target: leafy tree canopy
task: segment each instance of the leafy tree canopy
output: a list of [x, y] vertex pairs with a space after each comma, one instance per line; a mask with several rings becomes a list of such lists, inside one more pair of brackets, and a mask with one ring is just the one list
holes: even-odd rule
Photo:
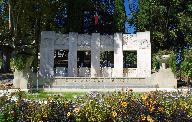
[[134, 23], [137, 27], [137, 31], [151, 31], [151, 35], [152, 49], [153, 52], [157, 52], [159, 50], [169, 49], [170, 50], [174, 50], [187, 44], [187, 43], [192, 44], [192, 1], [190, 0], [140, 0], [139, 3], [139, 8], [138, 12], [134, 15], [134, 20], [131, 20], [133, 25]]
[[[106, 17], [106, 21], [99, 21], [99, 25], [103, 28], [110, 28], [105, 30], [99, 29], [99, 32], [110, 32], [123, 31], [125, 16], [124, 3], [123, 5], [124, 0], [110, 0], [112, 1], [106, 0], [0, 0], [0, 46], [4, 45], [8, 45], [14, 49], [14, 55], [21, 54], [25, 54], [26, 56], [31, 55], [35, 56], [35, 64], [37, 67], [37, 58], [39, 50], [40, 37], [41, 31], [49, 31], [49, 30], [58, 32], [67, 33], [71, 31], [76, 32], [87, 32], [83, 30], [84, 23], [84, 11], [90, 11], [91, 18], [93, 23], [93, 17], [97, 11], [98, 12], [100, 19], [98, 20], [105, 20], [100, 18]], [[88, 32], [95, 32], [91, 28]]]

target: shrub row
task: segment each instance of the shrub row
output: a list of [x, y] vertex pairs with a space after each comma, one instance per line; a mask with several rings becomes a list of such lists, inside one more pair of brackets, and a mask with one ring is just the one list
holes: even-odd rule
[[159, 91], [141, 94], [136, 94], [131, 91], [122, 92], [104, 93], [93, 92], [84, 96], [78, 97], [73, 100], [67, 100], [60, 97], [48, 97], [45, 101], [29, 100], [24, 99], [20, 93], [17, 100], [11, 99], [15, 96], [4, 96], [0, 98], [0, 122], [63, 122], [118, 122], [139, 122], [144, 121], [153, 122], [157, 121], [162, 122], [187, 122], [192, 121], [192, 94], [188, 93], [184, 94], [179, 92], [161, 92]]

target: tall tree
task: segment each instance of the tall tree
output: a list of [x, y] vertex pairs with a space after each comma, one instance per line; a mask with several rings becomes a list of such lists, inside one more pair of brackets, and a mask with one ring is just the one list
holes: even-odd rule
[[115, 31], [120, 32], [124, 32], [124, 25], [126, 17], [124, 4], [124, 0], [114, 0], [115, 2], [115, 12], [114, 16], [115, 20]]
[[156, 52], [157, 51], [163, 49], [171, 49], [171, 50], [184, 45], [187, 43], [191, 43], [191, 38], [192, 26], [191, 21], [192, 23], [192, 1], [190, 0], [168, 0], [170, 1], [164, 0], [140, 0], [139, 3], [139, 11], [133, 16], [135, 16], [135, 20], [133, 20], [133, 22], [136, 26], [137, 27], [137, 31], [151, 31], [152, 51]]
[[[1, 37], [1, 42], [0, 42], [3, 48], [7, 45], [13, 49], [14, 49], [15, 53], [15, 54], [19, 54], [23, 53], [26, 55], [33, 55], [38, 52], [40, 34], [43, 29], [47, 30], [48, 27], [45, 24], [49, 26], [51, 25], [48, 21], [53, 14], [52, 9], [48, 8], [51, 3], [49, 3], [45, 0], [40, 2], [36, 0], [35, 1], [31, 0], [27, 1], [23, 0], [2, 0], [4, 1], [0, 4], [4, 7], [2, 8], [1, 9], [1, 16], [0, 18], [2, 19], [0, 27], [1, 34], [0, 39]], [[45, 20], [43, 20], [43, 16], [47, 16]], [[45, 11], [46, 9], [50, 11]]]
[[2, 72], [9, 72], [10, 66], [9, 64], [11, 55], [12, 49], [10, 45], [13, 43], [9, 41], [11, 38], [9, 30], [8, 13], [9, 15], [8, 10], [9, 8], [7, 4], [5, 4], [9, 1], [5, 0], [1, 0], [0, 3], [0, 51], [1, 49], [0, 53], [0, 57], [2, 61], [1, 73]]
[[[100, 27], [104, 28], [109, 27], [108, 31], [123, 31], [125, 15], [124, 8], [123, 0], [101, 1], [103, 0], [57, 0], [26, 0], [1, 0], [0, 3], [1, 8], [0, 15], [0, 45], [4, 45], [6, 44], [13, 48], [15, 55], [19, 54], [32, 55], [35, 57], [33, 64], [36, 68], [38, 64], [37, 56], [39, 51], [40, 37], [41, 31], [46, 31], [50, 30], [65, 33], [72, 31], [77, 32], [84, 32], [83, 27], [84, 11], [90, 11], [92, 14], [98, 11], [101, 16], [100, 21], [103, 16], [105, 22], [99, 22], [103, 25]], [[115, 23], [115, 27], [110, 27]], [[101, 30], [99, 31], [106, 31], [108, 30]], [[94, 21], [93, 17], [90, 18]], [[102, 26], [106, 24], [108, 26]]]

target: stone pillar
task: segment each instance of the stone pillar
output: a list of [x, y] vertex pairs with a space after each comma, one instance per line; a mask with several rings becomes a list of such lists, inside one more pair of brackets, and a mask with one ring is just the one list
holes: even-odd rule
[[34, 58], [32, 57], [34, 56], [31, 56], [27, 58], [26, 61], [26, 65], [25, 69], [21, 70], [22, 71], [15, 69], [14, 74], [13, 84], [14, 88], [19, 88], [23, 91], [27, 91], [28, 89], [27, 85], [29, 81], [30, 76], [32, 76], [32, 71], [31, 73], [30, 67], [32, 63]]
[[43, 77], [50, 77], [54, 76], [54, 43], [56, 35], [55, 32], [51, 31], [44, 31], [41, 33], [41, 37], [40, 52], [40, 76]]
[[26, 73], [27, 72], [29, 71], [21, 71], [15, 70], [14, 74], [14, 78], [13, 83], [14, 88], [20, 88], [22, 90], [27, 90], [28, 89], [27, 86], [28, 81], [28, 77]]
[[100, 73], [100, 34], [98, 33], [94, 33], [92, 34], [91, 43], [91, 77], [99, 77]]
[[137, 65], [138, 73], [137, 77], [144, 78], [151, 77], [151, 49], [150, 36], [150, 32], [148, 31], [146, 32], [139, 32], [137, 33], [138, 47], [139, 45], [137, 52]]
[[122, 33], [115, 33], [114, 36], [114, 67], [112, 76], [115, 77], [123, 77], [123, 48], [122, 41], [123, 43]]
[[76, 77], [77, 75], [77, 41], [78, 33], [70, 32], [69, 35], [69, 46], [68, 61], [68, 76], [71, 77]]
[[137, 77], [142, 78], [152, 77], [151, 76], [151, 51], [150, 49], [146, 49], [144, 50], [138, 50], [137, 53], [137, 67], [138, 71], [136, 72], [138, 72]]
[[162, 63], [161, 66], [162, 69], [166, 69], [166, 63]]
[[21, 77], [23, 77], [23, 72], [20, 72], [17, 70], [14, 71], [14, 75], [13, 84], [14, 88], [20, 88], [20, 85]]

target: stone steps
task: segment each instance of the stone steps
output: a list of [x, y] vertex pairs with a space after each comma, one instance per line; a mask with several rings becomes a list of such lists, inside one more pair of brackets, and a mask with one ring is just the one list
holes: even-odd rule
[[83, 79], [83, 78], [80, 79], [76, 78], [70, 79], [62, 78], [58, 78], [60, 79], [55, 79], [55, 82], [49, 87], [54, 88], [58, 88], [71, 89], [75, 88], [76, 89], [102, 89], [123, 88], [155, 88], [157, 87], [157, 83], [155, 82], [151, 82], [150, 80], [146, 79], [135, 79], [117, 78], [101, 78], [95, 79], [87, 78]]
[[74, 89], [72, 88], [77, 89], [108, 89], [119, 88], [117, 89], [126, 88], [156, 88], [155, 86], [149, 85], [147, 86], [145, 85], [146, 86], [142, 85], [138, 86], [140, 85], [120, 85], [116, 86], [110, 85], [99, 85], [95, 86], [91, 85], [75, 85], [77, 86], [71, 85], [67, 85], [65, 86], [53, 86], [50, 88], [55, 88], [70, 89]]
[[47, 83], [52, 85], [47, 85], [46, 89], [47, 87], [51, 88], [66, 89], [106, 89], [125, 88], [173, 88], [176, 86], [177, 82], [173, 74], [170, 69], [164, 69], [157, 72], [151, 74], [151, 77], [145, 78], [102, 78], [104, 77], [97, 78], [79, 77], [67, 77], [69, 78], [63, 77], [56, 77], [53, 83]]

